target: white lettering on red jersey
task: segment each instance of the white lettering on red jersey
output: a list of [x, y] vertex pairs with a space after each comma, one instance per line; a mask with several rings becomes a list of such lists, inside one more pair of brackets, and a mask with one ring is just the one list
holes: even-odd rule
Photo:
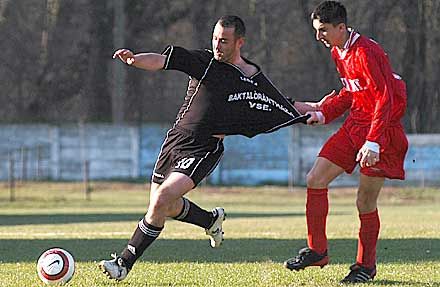
[[341, 81], [346, 90], [350, 92], [356, 92], [364, 90], [368, 89], [367, 88], [366, 86], [362, 86], [359, 79], [354, 79], [340, 78]]

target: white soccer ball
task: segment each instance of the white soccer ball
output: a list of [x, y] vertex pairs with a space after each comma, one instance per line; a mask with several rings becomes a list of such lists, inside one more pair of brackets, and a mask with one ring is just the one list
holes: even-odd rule
[[37, 272], [40, 279], [45, 283], [49, 285], [61, 285], [67, 283], [73, 276], [75, 269], [75, 265], [73, 256], [67, 251], [63, 249], [59, 248], [52, 248], [42, 253], [38, 260], [37, 265]]

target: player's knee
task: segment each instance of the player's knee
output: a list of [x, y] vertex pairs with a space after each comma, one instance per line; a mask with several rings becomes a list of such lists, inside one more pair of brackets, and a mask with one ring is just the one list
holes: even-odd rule
[[360, 211], [365, 208], [365, 200], [358, 197], [356, 200], [356, 206], [358, 210], [359, 211]]
[[323, 176], [321, 176], [312, 170], [308, 173], [306, 178], [308, 187], [317, 188], [324, 188], [326, 187], [328, 183], [326, 181]]
[[366, 196], [364, 197], [358, 197], [356, 201], [356, 205], [358, 210], [360, 213], [364, 213], [371, 212], [375, 210], [377, 206], [376, 200], [374, 200]]
[[165, 187], [160, 187], [155, 191], [154, 195], [151, 199], [150, 205], [149, 209], [152, 209], [153, 212], [158, 213], [162, 213], [166, 214], [168, 210], [172, 204], [171, 199], [169, 195], [169, 188]]

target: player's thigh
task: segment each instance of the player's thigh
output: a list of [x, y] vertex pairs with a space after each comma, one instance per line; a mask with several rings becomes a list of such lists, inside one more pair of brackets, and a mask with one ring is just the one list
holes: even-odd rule
[[150, 202], [152, 197], [152, 196], [160, 186], [160, 184], [158, 183], [154, 183], [156, 182], [151, 181], [150, 186]]
[[159, 197], [163, 201], [170, 202], [168, 203], [173, 203], [190, 191], [194, 188], [194, 183], [192, 179], [188, 175], [178, 172], [171, 172], [162, 184], [160, 184], [156, 190], [151, 194], [150, 198], [157, 201]]
[[159, 188], [160, 184], [159, 183], [151, 182], [150, 187], [150, 192], [154, 192], [155, 191]]
[[328, 139], [321, 149], [318, 156], [324, 158], [325, 158], [334, 164], [340, 167], [349, 174], [351, 174], [355, 168], [357, 164], [356, 159], [356, 155], [359, 149], [358, 145], [361, 145], [358, 138], [357, 132], [353, 133], [350, 133], [350, 130], [343, 126], [335, 133]]
[[364, 174], [360, 174], [359, 186], [357, 194], [357, 204], [358, 208], [361, 213], [372, 212], [377, 208], [377, 200], [380, 192], [383, 186], [385, 178], [383, 177], [378, 177], [368, 176]]
[[332, 181], [337, 177], [344, 172], [344, 169], [326, 158], [322, 157], [317, 157], [312, 168], [307, 175], [307, 186], [310, 188], [326, 188], [331, 181]]

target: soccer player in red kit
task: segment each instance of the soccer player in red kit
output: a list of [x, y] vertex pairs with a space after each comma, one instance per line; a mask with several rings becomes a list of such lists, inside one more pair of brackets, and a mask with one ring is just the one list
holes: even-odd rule
[[380, 223], [377, 207], [377, 200], [385, 178], [394, 179], [405, 179], [403, 166], [408, 144], [401, 121], [406, 108], [406, 91], [405, 84], [399, 76], [393, 73], [388, 57], [378, 43], [347, 27], [346, 9], [341, 3], [334, 1], [324, 1], [315, 8], [311, 16], [316, 34], [316, 40], [321, 41], [326, 47], [331, 48], [331, 53], [344, 88], [323, 103], [319, 111], [309, 112], [311, 116], [307, 123], [316, 123], [327, 124], [349, 110], [348, 116], [340, 129], [328, 139], [322, 148], [312, 168], [307, 176], [307, 193], [306, 214], [308, 234], [308, 247], [301, 249], [296, 257], [287, 260], [284, 264], [289, 270], [300, 270], [310, 266], [325, 266], [330, 261], [327, 253], [326, 222], [328, 211], [328, 185], [343, 172], [351, 173], [359, 162], [360, 168], [360, 178], [356, 201], [360, 222], [356, 263], [350, 267], [350, 273], [340, 282], [347, 283], [362, 283], [373, 279], [376, 274], [376, 245], [378, 238]]

